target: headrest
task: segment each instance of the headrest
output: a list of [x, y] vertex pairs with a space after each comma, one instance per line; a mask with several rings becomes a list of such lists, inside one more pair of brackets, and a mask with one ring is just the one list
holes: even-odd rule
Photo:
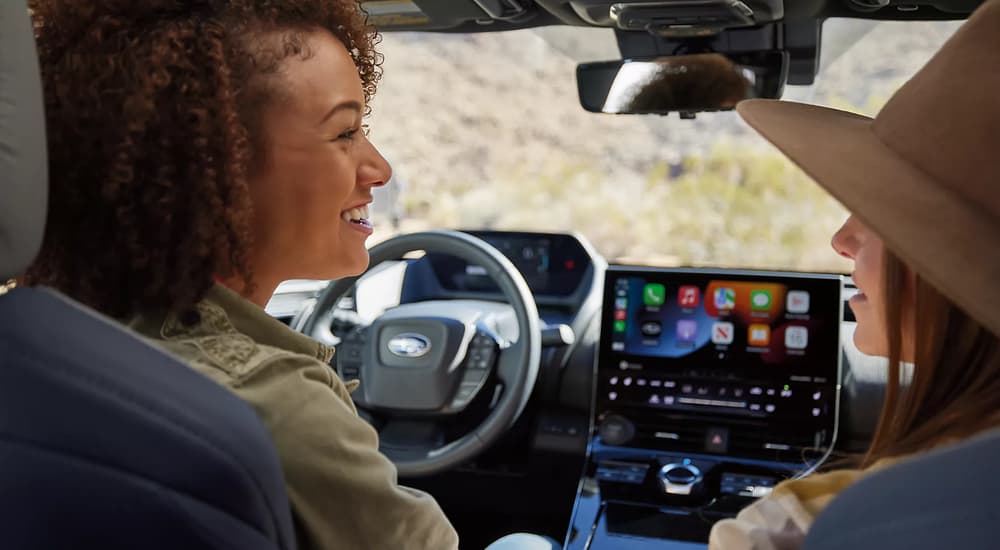
[[45, 223], [47, 199], [47, 171], [46, 142], [42, 87], [31, 22], [26, 4], [23, 0], [1, 0], [0, 5], [0, 283], [21, 273], [35, 257], [41, 245]]

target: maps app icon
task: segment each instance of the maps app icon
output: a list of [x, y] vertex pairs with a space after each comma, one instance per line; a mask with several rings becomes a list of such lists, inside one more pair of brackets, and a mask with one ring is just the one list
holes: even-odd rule
[[735, 306], [735, 291], [730, 288], [720, 288], [714, 291], [714, 304], [717, 309], [724, 310], [732, 310]]

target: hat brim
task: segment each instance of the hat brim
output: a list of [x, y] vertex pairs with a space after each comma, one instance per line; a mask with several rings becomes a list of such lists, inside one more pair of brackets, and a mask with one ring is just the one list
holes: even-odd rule
[[878, 137], [873, 129], [873, 119], [834, 109], [777, 100], [747, 100], [737, 106], [738, 113], [755, 129], [883, 239], [887, 247], [932, 285], [996, 334], [1000, 334], [1000, 262], [996, 250], [1000, 227], [981, 207], [959, 196], [901, 157]]

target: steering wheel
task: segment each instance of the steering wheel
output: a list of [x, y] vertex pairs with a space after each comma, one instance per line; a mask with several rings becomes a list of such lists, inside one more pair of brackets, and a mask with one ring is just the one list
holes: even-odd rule
[[[383, 262], [397, 260], [414, 251], [447, 254], [483, 268], [500, 289], [509, 305], [469, 300], [440, 300], [400, 305], [383, 313], [370, 326], [357, 326], [342, 338], [335, 355], [338, 371], [343, 379], [359, 378], [362, 386], [352, 395], [357, 406], [369, 415], [380, 436], [380, 451], [395, 463], [401, 477], [423, 476], [445, 471], [471, 458], [494, 443], [516, 421], [526, 405], [538, 375], [541, 344], [540, 322], [534, 298], [517, 268], [493, 246], [471, 235], [455, 231], [430, 231], [397, 236], [370, 248], [369, 272]], [[303, 333], [330, 344], [335, 341], [331, 328], [337, 303], [353, 288], [360, 276], [332, 281], [319, 295], [315, 305], [300, 326]], [[463, 434], [449, 441], [442, 425], [459, 426]], [[484, 421], [463, 425], [461, 419], [486, 413]]]

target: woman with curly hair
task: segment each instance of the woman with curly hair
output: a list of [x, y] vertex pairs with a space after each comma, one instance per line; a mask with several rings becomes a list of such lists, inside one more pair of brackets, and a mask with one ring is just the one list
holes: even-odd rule
[[367, 265], [368, 210], [373, 188], [389, 181], [391, 168], [368, 139], [362, 123], [380, 75], [378, 36], [354, 1], [316, 0], [31, 0], [45, 90], [50, 152], [50, 217], [41, 256], [26, 276], [27, 283], [48, 285], [124, 322], [197, 370], [230, 388], [253, 406], [272, 435], [281, 459], [301, 548], [352, 549], [393, 548], [457, 548], [457, 534], [429, 495], [397, 485], [395, 466], [379, 453], [376, 432], [357, 415], [349, 394], [357, 382], [343, 383], [327, 365], [333, 351], [268, 317], [262, 308], [280, 281], [293, 278], [331, 279], [361, 273]]

